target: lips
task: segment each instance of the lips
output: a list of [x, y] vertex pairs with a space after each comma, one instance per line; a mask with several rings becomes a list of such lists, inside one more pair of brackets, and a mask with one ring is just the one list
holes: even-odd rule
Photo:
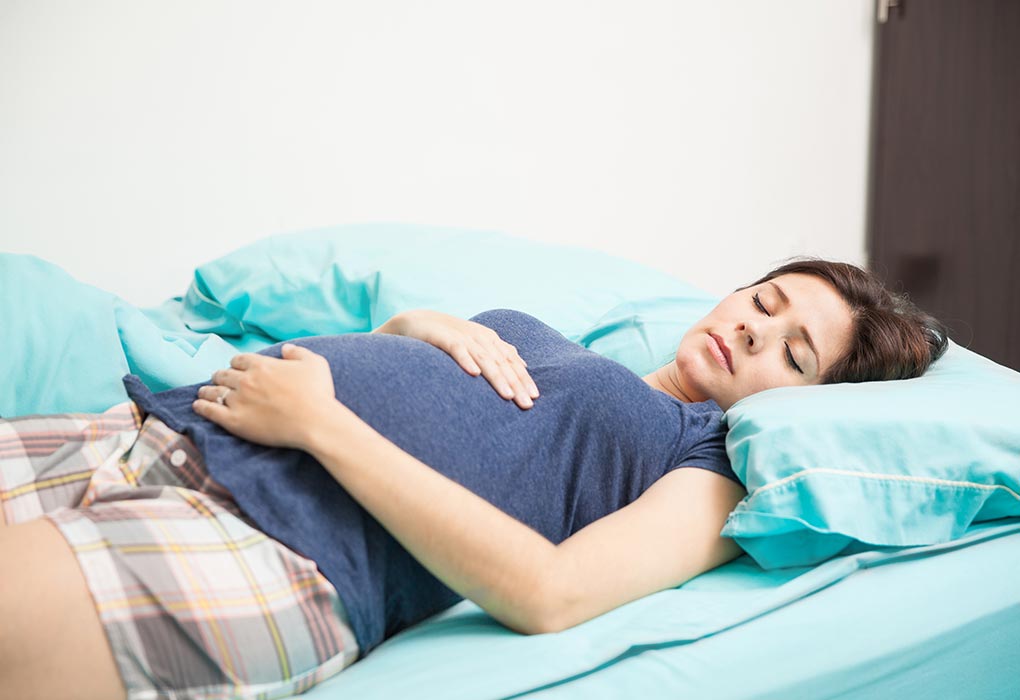
[[721, 337], [715, 334], [709, 333], [709, 339], [707, 344], [711, 353], [723, 368], [732, 374], [733, 372], [732, 356], [730, 351]]

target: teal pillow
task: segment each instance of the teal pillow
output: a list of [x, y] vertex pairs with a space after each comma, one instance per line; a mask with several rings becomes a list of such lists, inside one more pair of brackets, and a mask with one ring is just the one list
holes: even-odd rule
[[120, 378], [129, 372], [140, 376], [154, 391], [205, 380], [215, 370], [227, 365], [239, 347], [256, 350], [274, 341], [249, 333], [231, 344], [215, 335], [192, 332], [177, 319], [176, 301], [169, 301], [158, 309], [141, 311], [115, 295], [74, 279], [59, 267], [32, 255], [0, 254], [0, 316], [3, 320], [3, 360], [0, 364], [0, 417], [11, 418], [24, 415], [75, 412], [101, 412], [113, 405], [129, 400]]
[[399, 311], [426, 307], [466, 318], [490, 308], [512, 308], [530, 313], [575, 341], [595, 328], [608, 309], [637, 298], [671, 297], [699, 302], [709, 297], [704, 292], [646, 265], [587, 248], [550, 244], [489, 231], [476, 231], [405, 224], [359, 224], [270, 236], [198, 267], [183, 303], [187, 326], [192, 330], [230, 335], [257, 333], [280, 340], [306, 336], [371, 331]]
[[812, 565], [855, 545], [904, 546], [935, 544], [959, 538], [971, 523], [1020, 515], [1020, 374], [952, 343], [946, 353], [923, 377], [910, 380], [773, 389], [740, 400], [728, 410], [727, 450], [734, 469], [749, 491], [729, 517], [721, 534], [732, 538], [764, 568]]
[[623, 302], [606, 313], [576, 340], [584, 347], [623, 364], [642, 377], [673, 361], [681, 338], [686, 331], [712, 310], [719, 300], [709, 294], [694, 291], [684, 296], [661, 296]]
[[117, 331], [115, 295], [79, 282], [57, 266], [31, 255], [0, 254], [0, 315], [3, 331], [3, 361], [0, 365], [0, 416], [7, 418], [28, 414], [74, 411], [97, 412], [126, 399], [124, 388], [112, 380], [128, 372], [128, 364], [121, 347]]

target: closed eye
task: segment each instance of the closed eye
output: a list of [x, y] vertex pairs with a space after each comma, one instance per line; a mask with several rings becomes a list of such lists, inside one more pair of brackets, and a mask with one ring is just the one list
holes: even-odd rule
[[789, 362], [792, 368], [798, 372], [804, 375], [804, 371], [801, 368], [796, 362], [793, 355], [788, 343], [785, 343], [786, 353]]
[[[787, 359], [790, 366], [796, 371], [801, 374], [805, 374], [803, 370], [797, 363], [793, 355], [788, 343], [784, 343]], [[771, 318], [771, 315], [760, 300], [758, 292], [753, 295], [753, 301], [758, 310]]]

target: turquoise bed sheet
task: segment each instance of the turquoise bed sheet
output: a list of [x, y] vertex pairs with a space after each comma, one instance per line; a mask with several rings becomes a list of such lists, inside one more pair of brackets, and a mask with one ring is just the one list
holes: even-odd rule
[[[1020, 698], [1020, 612], [1020, 518], [975, 525], [964, 539], [952, 543], [848, 557], [837, 569], [853, 566], [854, 570], [828, 587], [817, 584], [837, 571], [821, 566], [812, 584], [800, 589], [804, 595], [742, 623], [699, 638], [688, 636], [664, 645], [641, 648], [592, 674], [587, 674], [525, 697], [546, 700], [554, 698], [682, 697], [724, 699], [787, 700], [791, 698], [877, 700], [892, 698], [957, 698], [1001, 700]], [[698, 582], [703, 588], [718, 587], [732, 574], [725, 566]], [[796, 596], [794, 581], [781, 586]], [[779, 587], [768, 595], [779, 595]]]
[[419, 699], [526, 698], [869, 698], [910, 697], [1020, 698], [1020, 623], [1020, 517], [976, 524], [958, 541], [921, 547], [860, 549], [817, 566], [763, 571], [747, 555], [696, 578], [681, 587], [649, 596], [565, 632], [527, 637], [509, 632], [467, 601], [388, 640], [360, 662], [301, 697], [306, 699], [415, 697]]

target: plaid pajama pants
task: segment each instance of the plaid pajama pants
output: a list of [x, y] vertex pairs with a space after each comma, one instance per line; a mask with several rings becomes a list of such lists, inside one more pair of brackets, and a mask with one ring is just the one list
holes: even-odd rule
[[128, 401], [99, 414], [63, 414], [0, 419], [0, 505], [8, 525], [46, 516], [66, 538], [82, 569], [130, 700], [168, 699], [275, 698], [299, 694], [354, 663], [359, 651], [337, 592], [310, 561], [262, 533], [236, 504], [227, 490], [210, 478], [194, 443], [153, 416], [143, 416], [135, 402]]

